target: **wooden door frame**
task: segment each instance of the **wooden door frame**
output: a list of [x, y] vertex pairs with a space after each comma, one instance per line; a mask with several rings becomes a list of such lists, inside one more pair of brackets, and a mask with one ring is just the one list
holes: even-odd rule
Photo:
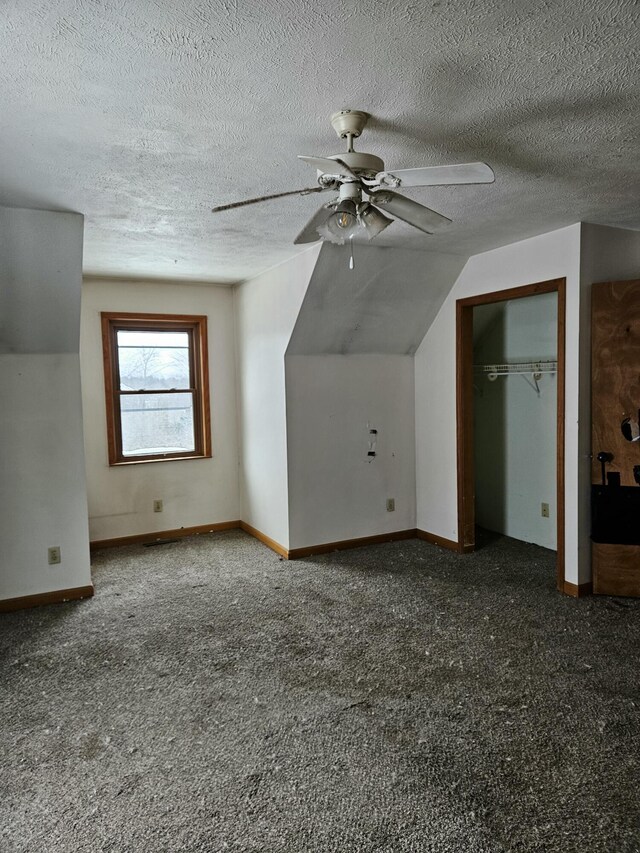
[[565, 360], [566, 278], [560, 278], [464, 298], [456, 300], [456, 394], [457, 416], [457, 481], [458, 503], [458, 550], [467, 554], [475, 549], [475, 474], [474, 441], [473, 384], [473, 309], [478, 306], [553, 292], [557, 293], [557, 455], [556, 465], [557, 547], [556, 580], [558, 590], [564, 592], [565, 560]]

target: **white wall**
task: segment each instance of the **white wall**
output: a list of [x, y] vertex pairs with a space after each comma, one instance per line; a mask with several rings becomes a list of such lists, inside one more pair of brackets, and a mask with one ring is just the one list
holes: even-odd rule
[[[82, 258], [83, 218], [76, 214], [0, 208], [0, 455], [0, 600], [91, 585], [83, 445], [78, 348]], [[56, 545], [61, 549], [61, 564], [48, 566], [47, 549]]]
[[[474, 408], [476, 522], [480, 527], [552, 549], [556, 549], [556, 443], [557, 374], [544, 374], [539, 381], [537, 392], [531, 376], [499, 376], [494, 382], [480, 374], [475, 377]], [[484, 313], [491, 313], [491, 321], [474, 343], [474, 364], [489, 364], [554, 360], [557, 356], [557, 294], [549, 293], [474, 308], [474, 328]], [[550, 511], [548, 519], [541, 515], [541, 502], [548, 503]]]
[[586, 278], [589, 286], [597, 282], [640, 278], [640, 231], [635, 231], [584, 223], [581, 225], [582, 236], [581, 275]]
[[[84, 437], [86, 450], [90, 533], [92, 541], [237, 520], [240, 516], [233, 309], [233, 295], [231, 287], [199, 284], [90, 279], [84, 282], [82, 297], [81, 346], [82, 390], [85, 419]], [[108, 466], [105, 398], [100, 317], [100, 311], [118, 311], [206, 315], [208, 328], [209, 372], [213, 457], [209, 459], [176, 460], [112, 467]], [[154, 499], [163, 499], [163, 513], [153, 513]]]
[[[415, 457], [413, 357], [396, 355], [306, 356], [288, 355], [286, 361], [287, 408], [289, 470], [290, 547], [295, 548], [415, 528]], [[376, 457], [368, 457], [369, 442], [376, 438]], [[395, 498], [395, 512], [386, 512], [386, 498]], [[370, 434], [369, 429], [377, 429], [377, 437]]]
[[415, 363], [416, 405], [416, 463], [417, 527], [457, 542], [456, 423], [455, 301], [460, 298], [561, 277], [567, 280], [565, 448], [565, 517], [566, 581], [576, 584], [580, 579], [578, 566], [579, 540], [581, 536], [581, 554], [585, 553], [585, 531], [578, 527], [579, 518], [588, 510], [589, 492], [579, 492], [579, 424], [578, 395], [580, 368], [580, 224], [572, 226], [497, 249], [470, 258], [417, 352]]
[[236, 287], [234, 291], [237, 349], [238, 401], [238, 422], [240, 441], [240, 487], [242, 520], [285, 547], [289, 547], [285, 370], [285, 354], [320, 248], [318, 244], [286, 262]]
[[80, 309], [80, 282], [82, 257], [83, 219], [80, 215], [34, 210], [0, 208], [0, 260], [2, 276], [0, 291], [0, 352], [43, 353], [78, 352]]

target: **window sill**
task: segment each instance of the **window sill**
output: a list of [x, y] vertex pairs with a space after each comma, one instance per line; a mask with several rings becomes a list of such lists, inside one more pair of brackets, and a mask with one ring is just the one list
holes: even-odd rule
[[204, 454], [170, 455], [166, 456], [156, 456], [148, 458], [135, 458], [118, 460], [109, 462], [109, 467], [124, 467], [134, 465], [163, 462], [210, 459], [212, 458], [212, 453], [206, 453]]

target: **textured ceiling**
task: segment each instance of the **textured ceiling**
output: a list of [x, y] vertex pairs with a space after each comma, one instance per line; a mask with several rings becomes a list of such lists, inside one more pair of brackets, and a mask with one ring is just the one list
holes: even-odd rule
[[374, 116], [356, 148], [380, 155], [389, 169], [484, 159], [496, 170], [495, 185], [413, 190], [407, 193], [456, 221], [446, 234], [429, 238], [397, 222], [376, 243], [470, 254], [580, 220], [640, 229], [638, 120], [638, 6], [634, 0], [479, 0], [432, 0], [428, 2], [269, 0], [243, 3], [226, 0], [5, 0], [0, 9], [0, 204], [73, 210], [85, 214], [85, 271], [101, 274], [176, 277], [222, 281], [246, 278], [294, 254], [293, 238], [321, 201], [318, 196], [292, 197], [213, 216], [211, 205], [314, 184], [315, 175], [295, 154], [333, 154], [343, 149], [328, 122], [329, 113], [344, 107], [366, 110]]

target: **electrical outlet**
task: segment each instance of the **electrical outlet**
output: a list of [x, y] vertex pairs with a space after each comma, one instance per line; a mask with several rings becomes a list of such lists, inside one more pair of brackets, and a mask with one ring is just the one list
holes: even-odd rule
[[61, 564], [61, 551], [60, 546], [56, 546], [48, 548], [48, 565]]
[[159, 500], [154, 500], [153, 503], [153, 511], [157, 513], [163, 511], [163, 502], [160, 498]]
[[388, 512], [392, 512], [395, 511], [395, 499], [393, 498], [388, 498], [386, 502], [386, 508]]
[[541, 503], [541, 516], [545, 518], [549, 518], [550, 514], [549, 508], [549, 504], [545, 502]]

